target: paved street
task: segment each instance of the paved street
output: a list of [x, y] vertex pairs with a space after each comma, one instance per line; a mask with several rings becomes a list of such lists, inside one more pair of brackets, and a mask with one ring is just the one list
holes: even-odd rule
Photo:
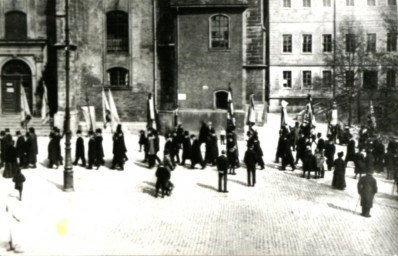
[[[24, 231], [19, 240], [26, 255], [113, 255], [152, 254], [255, 255], [396, 255], [398, 251], [398, 221], [398, 208], [397, 193], [391, 196], [392, 182], [385, 179], [385, 174], [377, 175], [379, 190], [371, 213], [372, 219], [359, 216], [360, 206], [354, 211], [358, 198], [352, 167], [347, 170], [347, 190], [340, 191], [330, 188], [332, 172], [327, 172], [325, 179], [301, 179], [301, 170], [281, 172], [273, 162], [278, 133], [279, 115], [270, 115], [268, 125], [259, 129], [267, 167], [265, 171], [257, 171], [257, 184], [255, 188], [246, 186], [246, 170], [239, 169], [236, 176], [229, 176], [228, 194], [216, 192], [217, 174], [214, 167], [208, 167], [204, 170], [179, 167], [172, 173], [172, 180], [175, 186], [172, 196], [163, 199], [154, 197], [155, 169], [149, 170], [141, 162], [144, 154], [138, 152], [138, 136], [125, 134], [129, 160], [123, 172], [102, 167], [98, 170], [88, 170], [78, 167], [74, 167], [75, 193], [64, 193], [62, 189], [63, 169], [51, 170], [43, 166], [47, 153], [48, 138], [40, 138], [40, 164], [37, 170], [23, 170], [27, 180], [24, 189], [22, 225]], [[2, 204], [0, 213], [0, 255], [6, 255], [7, 230], [1, 227], [5, 227], [5, 212]], [[0, 188], [2, 195], [15, 192], [10, 181], [0, 178]], [[110, 135], [105, 135], [107, 167], [110, 163], [112, 148]], [[240, 144], [240, 158], [244, 157], [245, 141]]]

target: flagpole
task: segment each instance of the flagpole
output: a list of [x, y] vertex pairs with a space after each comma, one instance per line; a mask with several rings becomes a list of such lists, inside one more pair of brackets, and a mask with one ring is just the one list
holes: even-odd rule
[[86, 102], [88, 110], [89, 116], [90, 126], [89, 131], [93, 131], [93, 126], [90, 110], [89, 105], [89, 101], [87, 89], [86, 88], [86, 93], [85, 91], [86, 97]]
[[70, 50], [69, 27], [69, 0], [65, 0], [65, 77], [66, 97], [65, 120], [65, 131], [66, 136], [65, 143], [65, 154], [64, 177], [64, 192], [70, 192], [74, 190], [73, 181], [73, 171], [71, 155], [71, 142], [70, 119], [70, 82], [69, 78], [70, 64]]

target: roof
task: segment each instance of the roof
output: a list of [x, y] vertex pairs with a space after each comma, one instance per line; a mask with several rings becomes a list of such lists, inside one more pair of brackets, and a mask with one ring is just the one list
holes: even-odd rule
[[170, 3], [171, 7], [247, 7], [248, 3], [248, 0], [171, 0]]

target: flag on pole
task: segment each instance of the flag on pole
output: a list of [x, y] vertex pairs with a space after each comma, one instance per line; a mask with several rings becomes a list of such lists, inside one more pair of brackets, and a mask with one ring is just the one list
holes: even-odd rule
[[177, 126], [179, 121], [179, 108], [177, 107], [174, 112], [174, 126]]
[[118, 113], [115, 102], [112, 95], [111, 91], [110, 89], [108, 93], [109, 95], [109, 104], [111, 116], [111, 125], [112, 131], [116, 130], [116, 126], [120, 123], [120, 119]]
[[338, 112], [336, 102], [333, 102], [332, 108], [331, 115], [330, 125], [332, 126], [336, 126], [338, 122]]
[[107, 99], [106, 96], [104, 89], [102, 89], [102, 97], [103, 115], [104, 129], [108, 128], [107, 127], [107, 123], [111, 123], [112, 120], [111, 115], [111, 110]]
[[370, 101], [369, 112], [369, 128], [370, 128], [374, 131], [376, 130], [377, 126], [376, 119], [374, 111], [373, 103], [374, 102]]
[[95, 131], [96, 129], [96, 124], [95, 107], [93, 106], [81, 106], [82, 110], [87, 126], [87, 130], [90, 131]]
[[156, 118], [157, 120], [156, 113], [157, 115], [156, 111], [153, 98], [151, 92], [148, 96], [147, 105], [147, 128], [152, 128], [156, 130], [157, 130], [157, 127]]
[[44, 124], [48, 123], [49, 119], [50, 119], [50, 115], [48, 105], [48, 101], [47, 90], [46, 85], [43, 84], [43, 88], [44, 90], [42, 98], [41, 115], [42, 124], [44, 125]]
[[21, 127], [23, 128], [27, 128], [27, 126], [32, 117], [31, 114], [25, 91], [23, 85], [20, 86], [21, 90], [21, 100], [20, 98], [21, 105]]
[[290, 118], [289, 117], [287, 113], [287, 108], [288, 102], [287, 102], [284, 100], [282, 100], [281, 103], [282, 108], [281, 109], [281, 127], [286, 126], [293, 127], [294, 125], [294, 123], [292, 119]]
[[255, 124], [256, 122], [256, 116], [254, 100], [254, 94], [250, 95], [249, 105], [247, 117], [247, 125], [251, 124], [249, 123]]
[[234, 109], [232, 97], [232, 90], [233, 89], [229, 88], [228, 95], [227, 104], [228, 102], [227, 117], [227, 122], [229, 122], [234, 128], [236, 125], [236, 123], [234, 113]]

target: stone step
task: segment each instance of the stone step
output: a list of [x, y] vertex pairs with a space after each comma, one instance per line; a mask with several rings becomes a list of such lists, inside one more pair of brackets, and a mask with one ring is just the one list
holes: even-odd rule
[[[21, 126], [21, 119], [20, 115], [1, 115], [0, 118], [0, 130], [5, 130], [3, 129], [9, 128], [12, 135], [15, 135], [16, 131], [20, 131], [24, 134], [24, 130]], [[35, 128], [35, 132], [37, 136], [48, 136], [51, 130], [50, 125], [48, 124], [44, 124], [43, 126], [41, 118], [37, 117], [33, 117], [30, 121], [27, 127], [31, 127]]]

